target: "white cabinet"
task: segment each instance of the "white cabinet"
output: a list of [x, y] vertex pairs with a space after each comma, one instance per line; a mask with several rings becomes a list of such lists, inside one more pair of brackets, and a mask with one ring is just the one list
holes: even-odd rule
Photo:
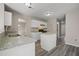
[[4, 4], [0, 3], [0, 33], [4, 32]]
[[4, 23], [4, 25], [9, 26], [13, 25], [12, 24], [12, 13], [7, 11], [5, 11]]
[[49, 51], [54, 48], [56, 47], [56, 34], [41, 34], [41, 48], [42, 48], [47, 51]]
[[17, 46], [13, 48], [2, 50], [0, 52], [0, 56], [35, 56], [35, 43], [33, 42], [34, 43], [30, 43], [19, 46]]

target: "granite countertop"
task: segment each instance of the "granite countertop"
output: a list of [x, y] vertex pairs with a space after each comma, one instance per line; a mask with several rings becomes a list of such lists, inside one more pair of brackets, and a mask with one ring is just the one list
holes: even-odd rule
[[13, 37], [3, 36], [5, 37], [1, 37], [0, 40], [0, 50], [8, 49], [14, 47], [22, 45], [31, 43], [37, 41], [29, 37], [23, 36]]

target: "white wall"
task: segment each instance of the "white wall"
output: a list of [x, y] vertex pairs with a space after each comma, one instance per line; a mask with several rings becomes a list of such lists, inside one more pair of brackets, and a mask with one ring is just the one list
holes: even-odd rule
[[77, 46], [79, 47], [79, 9], [75, 9], [70, 11], [66, 14], [66, 30], [65, 43], [70, 45]]
[[56, 31], [57, 26], [56, 22], [56, 18], [50, 18], [49, 20], [48, 18], [47, 29], [48, 27], [48, 32], [51, 33], [56, 33], [57, 29]]
[[0, 33], [4, 32], [4, 4], [0, 3]]
[[35, 56], [35, 43], [31, 43], [29, 44], [24, 45], [13, 47], [15, 48], [12, 48], [0, 51], [0, 56]]

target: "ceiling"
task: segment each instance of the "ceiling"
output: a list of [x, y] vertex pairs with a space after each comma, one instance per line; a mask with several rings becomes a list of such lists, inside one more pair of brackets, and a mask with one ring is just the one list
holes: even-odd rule
[[[77, 3], [32, 3], [32, 8], [28, 8], [27, 5], [26, 7], [24, 3], [6, 3], [6, 5], [16, 11], [25, 15], [32, 16], [30, 17], [38, 18], [44, 20], [46, 20], [51, 17], [61, 17], [63, 15], [69, 10], [73, 8], [77, 8], [79, 4]], [[48, 10], [51, 14], [51, 16], [45, 16], [46, 12], [48, 12]]]

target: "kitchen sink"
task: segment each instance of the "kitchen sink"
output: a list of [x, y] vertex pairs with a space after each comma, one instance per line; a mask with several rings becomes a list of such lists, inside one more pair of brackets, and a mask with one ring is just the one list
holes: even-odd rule
[[8, 37], [17, 37], [21, 35], [18, 34], [10, 35], [12, 34], [8, 35]]

